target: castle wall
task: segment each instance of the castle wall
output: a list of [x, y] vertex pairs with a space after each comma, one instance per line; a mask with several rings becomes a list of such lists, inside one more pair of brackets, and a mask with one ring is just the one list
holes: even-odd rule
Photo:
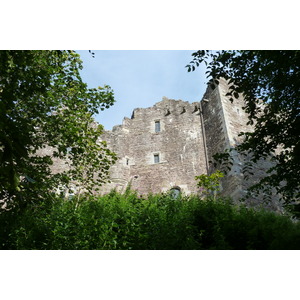
[[[178, 186], [186, 193], [197, 193], [196, 183], [194, 177], [201, 174], [210, 174], [216, 170], [211, 163], [206, 168], [206, 154], [208, 161], [213, 161], [213, 155], [222, 152], [239, 144], [243, 139], [238, 135], [242, 131], [250, 131], [251, 127], [247, 124], [248, 118], [243, 109], [244, 101], [242, 96], [232, 103], [226, 95], [228, 91], [228, 85], [226, 81], [221, 79], [219, 85], [214, 89], [208, 88], [200, 103], [191, 103], [166, 99], [149, 108], [134, 110], [131, 119], [125, 118], [122, 125], [115, 126], [112, 131], [107, 131], [102, 138], [107, 141], [110, 149], [117, 153], [119, 157], [117, 164], [111, 168], [111, 175], [112, 183], [103, 187], [102, 190], [106, 192], [112, 188], [122, 191], [130, 184], [132, 188], [138, 190], [141, 194], [162, 192]], [[245, 182], [242, 169], [246, 160], [233, 150], [233, 165], [231, 170], [222, 180], [222, 195], [229, 196], [237, 200], [244, 196], [248, 187], [254, 182], [255, 178], [250, 182]], [[155, 132], [155, 121], [160, 121], [161, 132]], [[266, 166], [261, 165], [262, 172], [255, 173], [258, 180]], [[160, 163], [154, 163], [154, 154], [159, 155]]]
[[[196, 193], [197, 189], [195, 180], [195, 176], [201, 174], [206, 173], [204, 150], [200, 119], [199, 103], [192, 103], [164, 98], [164, 100], [156, 104], [152, 107], [144, 109], [135, 109], [131, 119], [125, 118], [122, 125], [115, 126], [112, 131], [105, 132], [102, 140], [106, 140], [110, 149], [117, 153], [119, 159], [116, 166], [111, 168], [111, 184], [103, 187], [101, 190], [106, 192], [109, 188], [115, 187], [122, 192], [130, 183], [132, 189], [137, 190], [140, 194], [164, 192], [169, 190], [173, 187], [179, 187], [185, 194]], [[156, 133], [155, 128], [157, 122], [159, 122], [160, 130]], [[159, 158], [159, 163], [154, 160]]]

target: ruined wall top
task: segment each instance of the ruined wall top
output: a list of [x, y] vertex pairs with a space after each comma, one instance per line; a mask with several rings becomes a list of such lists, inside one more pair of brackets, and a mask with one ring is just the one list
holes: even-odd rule
[[[123, 121], [121, 125], [115, 125], [111, 131], [114, 132], [124, 129], [129, 126], [132, 122], [131, 120], [135, 120], [147, 117], [150, 117], [150, 115], [154, 115], [157, 117], [163, 118], [169, 116], [177, 117], [185, 113], [191, 114], [198, 113], [199, 115], [199, 102], [191, 103], [187, 101], [170, 99], [164, 96], [161, 101], [156, 103], [152, 107], [144, 108], [135, 108], [132, 113], [131, 118], [124, 117]], [[106, 132], [110, 132], [108, 129]]]

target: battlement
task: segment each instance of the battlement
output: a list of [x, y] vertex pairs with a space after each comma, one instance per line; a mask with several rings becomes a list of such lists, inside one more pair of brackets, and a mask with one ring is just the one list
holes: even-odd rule
[[145, 108], [138, 108], [134, 109], [132, 113], [131, 118], [124, 117], [123, 121], [121, 125], [115, 125], [111, 131], [105, 131], [108, 132], [115, 132], [119, 130], [122, 130], [130, 126], [136, 122], [136, 120], [142, 120], [140, 119], [150, 118], [155, 115], [156, 118], [163, 119], [169, 116], [177, 117], [183, 114], [191, 114], [200, 115], [200, 103], [198, 102], [190, 103], [186, 101], [180, 100], [169, 99], [165, 97], [163, 97], [162, 101], [158, 102], [151, 107]]

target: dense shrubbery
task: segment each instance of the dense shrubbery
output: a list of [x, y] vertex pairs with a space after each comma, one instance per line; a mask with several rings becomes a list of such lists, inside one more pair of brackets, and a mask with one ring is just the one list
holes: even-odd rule
[[128, 191], [124, 195], [114, 192], [102, 197], [87, 199], [81, 199], [80, 203], [58, 199], [51, 203], [43, 204], [38, 207], [28, 207], [21, 212], [17, 210], [5, 211], [0, 214], [0, 241], [1, 249], [145, 249], [149, 250], [158, 249], [300, 249], [300, 223], [293, 223], [289, 218], [261, 210], [257, 211], [242, 206], [238, 207], [231, 204], [228, 200], [220, 199], [216, 201], [210, 200], [200, 200], [195, 196], [175, 200], [169, 195], [150, 195], [146, 198], [139, 197], [135, 193]]

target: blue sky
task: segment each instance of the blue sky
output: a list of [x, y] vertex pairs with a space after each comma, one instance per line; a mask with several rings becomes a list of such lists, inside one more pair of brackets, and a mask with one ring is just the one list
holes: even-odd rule
[[93, 58], [87, 49], [83, 51], [76, 51], [80, 54], [83, 61], [83, 69], [81, 73], [83, 80], [91, 87], [103, 86], [105, 84], [110, 85], [114, 91], [116, 103], [110, 108], [95, 116], [96, 121], [103, 125], [106, 130], [111, 130], [113, 126], [121, 124], [124, 117], [130, 117], [134, 108], [140, 108], [149, 107], [160, 101], [163, 96], [174, 99], [179, 99], [191, 102], [200, 101], [206, 88], [205, 72], [204, 67], [200, 67], [193, 72], [188, 73], [185, 67], [192, 59], [193, 50], [112, 50], [114, 51], [107, 50], [95, 51], [95, 57]]

